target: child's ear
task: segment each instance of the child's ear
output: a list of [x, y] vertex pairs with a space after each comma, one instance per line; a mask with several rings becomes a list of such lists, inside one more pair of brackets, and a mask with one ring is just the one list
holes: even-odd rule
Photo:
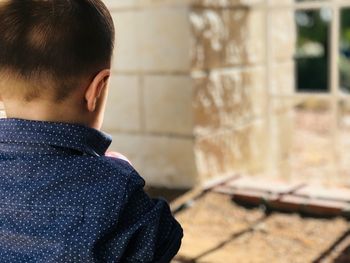
[[105, 69], [105, 70], [100, 71], [94, 78], [90, 84], [87, 88], [85, 93], [85, 97], [87, 108], [90, 112], [94, 112], [96, 109], [97, 101], [101, 95], [102, 92], [107, 86], [110, 75], [111, 74], [109, 69]]

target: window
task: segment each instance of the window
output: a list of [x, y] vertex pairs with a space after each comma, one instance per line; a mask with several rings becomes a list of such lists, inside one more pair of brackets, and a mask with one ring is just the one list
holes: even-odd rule
[[344, 8], [341, 10], [340, 37], [340, 52], [339, 56], [340, 76], [340, 87], [343, 92], [348, 93], [350, 92], [350, 7], [348, 8]]
[[297, 91], [306, 92], [329, 92], [329, 34], [332, 15], [332, 10], [328, 8], [324, 8], [317, 10], [297, 10], [295, 13], [295, 18], [297, 33], [297, 44], [295, 57], [296, 77], [296, 85]]
[[[296, 180], [306, 180], [317, 183], [345, 183], [350, 173], [350, 10], [350, 0], [295, 0], [286, 1], [268, 0], [266, 26], [267, 36], [267, 81], [269, 100], [267, 114], [270, 138], [270, 161], [278, 173]], [[275, 37], [274, 29], [284, 23], [294, 23], [294, 28], [289, 29], [289, 34], [295, 34], [295, 40], [293, 54], [290, 59], [293, 66], [289, 70], [289, 75], [294, 76], [293, 89], [275, 88], [277, 79], [281, 78], [279, 71], [288, 62], [277, 60], [274, 48]], [[277, 22], [274, 17], [277, 13], [284, 13]], [[288, 81], [284, 81], [281, 85], [288, 85]], [[289, 14], [294, 21], [290, 21]]]

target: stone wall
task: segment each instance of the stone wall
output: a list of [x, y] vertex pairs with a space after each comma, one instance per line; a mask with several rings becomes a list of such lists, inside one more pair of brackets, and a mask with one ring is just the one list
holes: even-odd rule
[[197, 171], [194, 152], [193, 117], [192, 103], [194, 84], [191, 74], [191, 65], [190, 54], [191, 46], [190, 7], [183, 1], [130, 1], [111, 0], [105, 1], [112, 11], [117, 31], [117, 42], [113, 68], [114, 76], [111, 81], [110, 97], [108, 102], [104, 130], [113, 135], [113, 149], [122, 152], [129, 158], [148, 184], [160, 186], [176, 187], [180, 188], [193, 186], [197, 181]]
[[[268, 137], [269, 131], [268, 123], [272, 121], [277, 128], [286, 120], [279, 108], [270, 107], [271, 93], [293, 92], [293, 66], [292, 62], [294, 42], [294, 28], [293, 11], [275, 10], [268, 13], [263, 1], [215, 0], [172, 1], [158, 0], [133, 1], [112, 0], [106, 1], [112, 12], [117, 29], [117, 46], [114, 62], [114, 76], [111, 82], [111, 89], [104, 129], [114, 136], [113, 149], [126, 154], [150, 185], [173, 187], [190, 187], [209, 178], [240, 171], [259, 174], [269, 168], [269, 164], [277, 160], [281, 151], [279, 142], [271, 142]], [[271, 90], [267, 90], [267, 54], [271, 59], [271, 74], [276, 75], [271, 84]], [[266, 20], [267, 15], [274, 26], [270, 32], [271, 48], [266, 47], [267, 39]], [[272, 156], [267, 151], [271, 146], [274, 150]]]
[[191, 8], [190, 18], [193, 35], [192, 76], [195, 82], [194, 105], [194, 114], [195, 150], [198, 172], [201, 182], [211, 177], [239, 171], [253, 172], [261, 169], [264, 162], [263, 150], [266, 149], [263, 134], [266, 133], [264, 117], [266, 112], [266, 82], [265, 61], [266, 57], [265, 46], [265, 17], [264, 10], [258, 4], [258, 0], [247, 5], [239, 1], [196, 1], [196, 5]]

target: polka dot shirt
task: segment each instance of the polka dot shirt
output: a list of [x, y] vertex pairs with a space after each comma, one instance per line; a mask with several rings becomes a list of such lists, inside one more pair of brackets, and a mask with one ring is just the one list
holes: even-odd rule
[[7, 263], [26, 262], [24, 263], [72, 262], [76, 263], [103, 262], [169, 262], [179, 250], [183, 233], [181, 227], [171, 214], [168, 204], [162, 199], [150, 199], [143, 190], [145, 182], [129, 163], [120, 159], [104, 156], [111, 143], [110, 135], [83, 125], [9, 118], [0, 120], [0, 263]]

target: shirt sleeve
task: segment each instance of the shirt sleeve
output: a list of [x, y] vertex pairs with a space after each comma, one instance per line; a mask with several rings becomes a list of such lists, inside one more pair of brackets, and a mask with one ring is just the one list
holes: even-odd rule
[[183, 231], [180, 225], [175, 219], [171, 213], [169, 206], [165, 200], [161, 199], [151, 199], [144, 191], [145, 182], [134, 169], [130, 178], [128, 190], [126, 196], [126, 202], [120, 218], [119, 227], [125, 233], [128, 240], [121, 262], [154, 262], [165, 263], [170, 262], [172, 258], [176, 255], [180, 247], [183, 235]]

